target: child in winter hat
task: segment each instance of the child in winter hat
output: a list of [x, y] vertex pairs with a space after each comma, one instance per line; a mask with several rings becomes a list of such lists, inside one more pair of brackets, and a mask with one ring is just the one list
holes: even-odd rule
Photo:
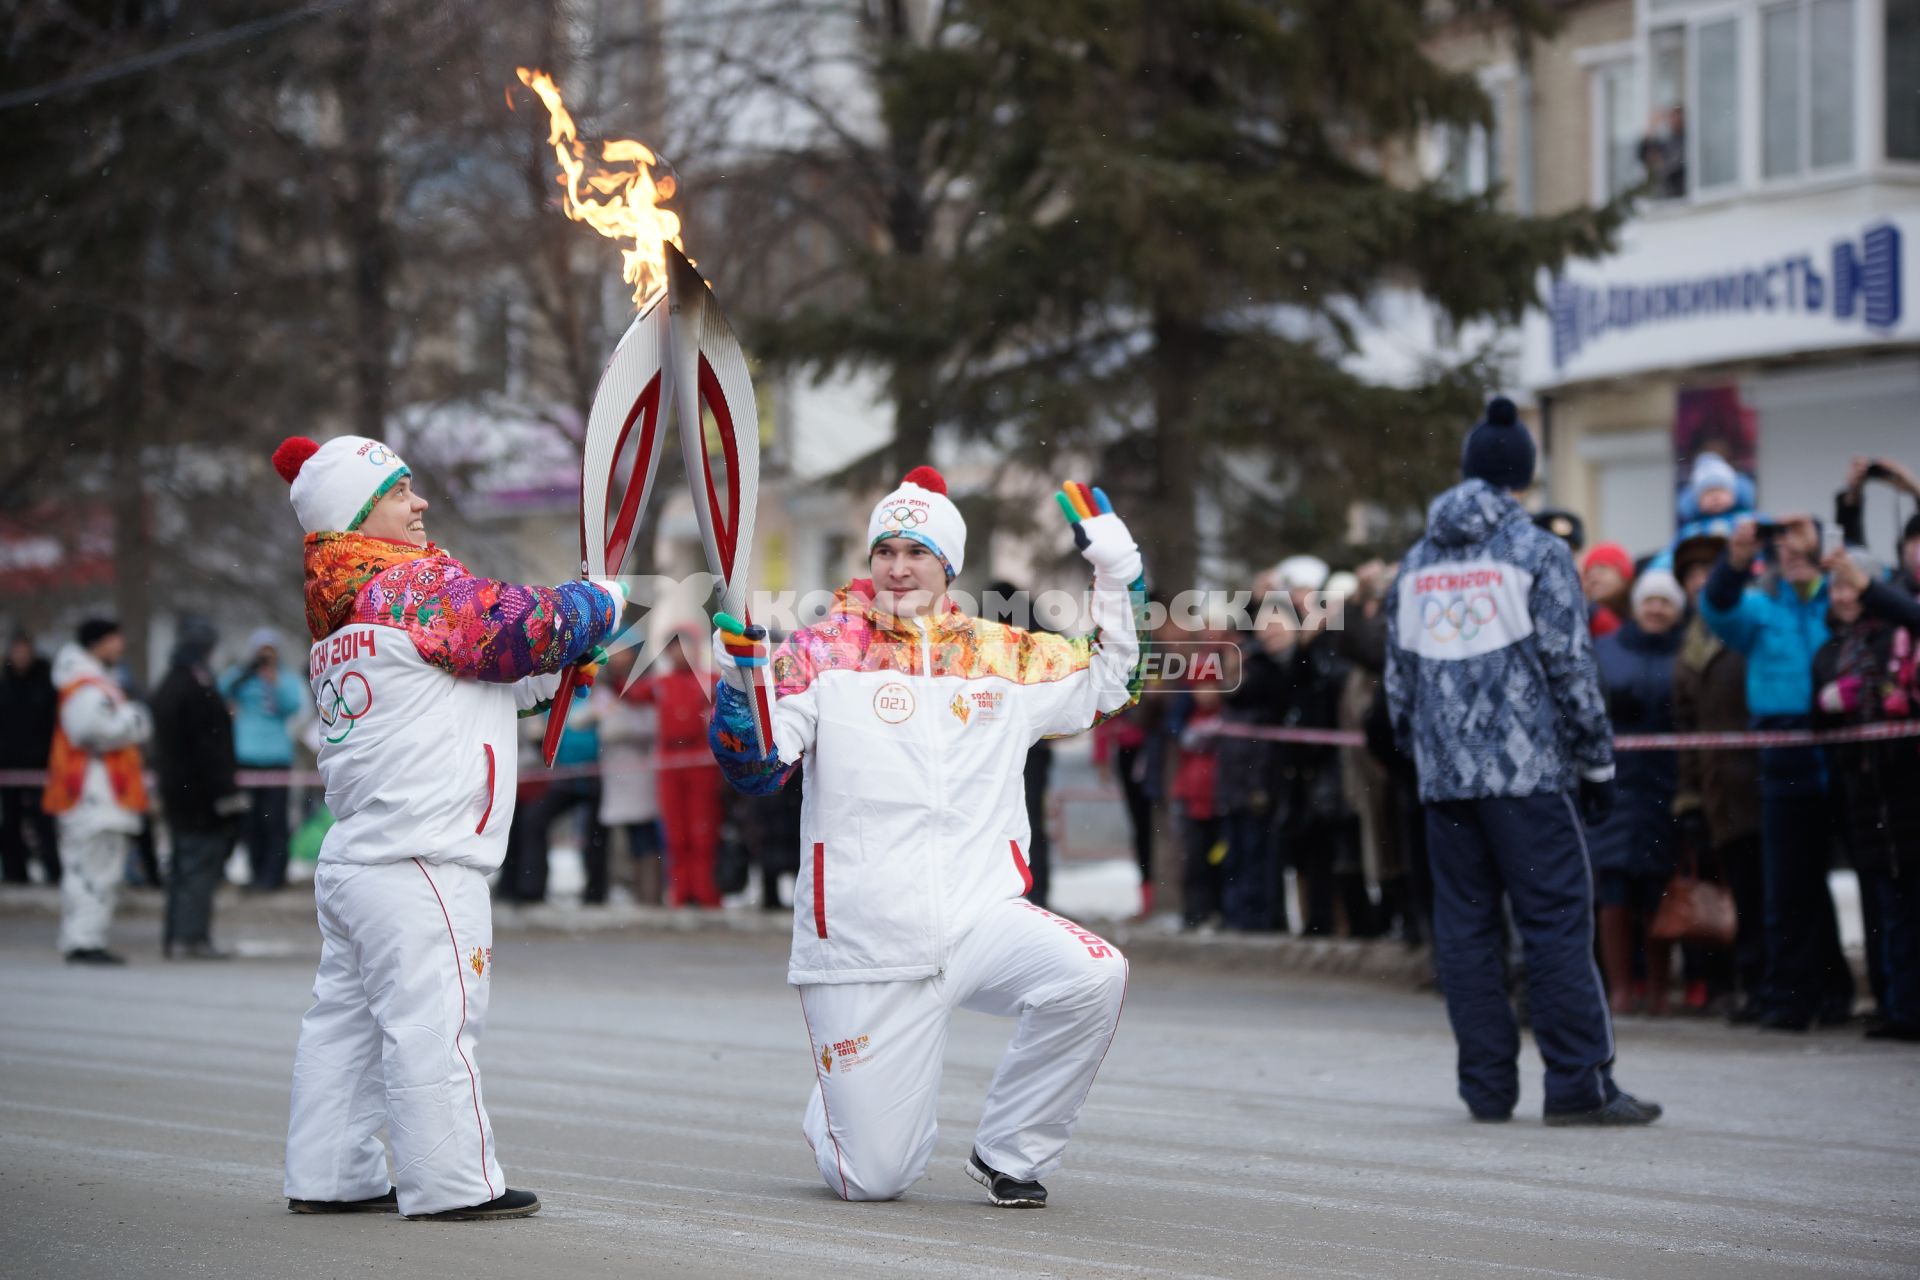
[[1688, 493], [1698, 517], [1709, 517], [1723, 514], [1740, 505], [1740, 476], [1731, 464], [1717, 453], [1705, 452], [1694, 461], [1689, 480]]

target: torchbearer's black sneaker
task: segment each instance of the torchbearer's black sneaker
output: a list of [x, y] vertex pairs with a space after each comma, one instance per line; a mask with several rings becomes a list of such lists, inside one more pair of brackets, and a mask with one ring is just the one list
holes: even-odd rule
[[976, 1149], [971, 1155], [965, 1170], [971, 1178], [988, 1189], [991, 1204], [1002, 1207], [1045, 1208], [1047, 1201], [1047, 1190], [1036, 1181], [1015, 1179], [988, 1166]]
[[104, 948], [82, 948], [66, 952], [64, 957], [67, 963], [97, 966], [124, 966], [127, 962], [123, 957]]
[[382, 1195], [354, 1201], [320, 1201], [288, 1199], [288, 1211], [299, 1214], [329, 1214], [397, 1212], [397, 1190], [391, 1186], [388, 1191]]
[[1546, 1112], [1543, 1118], [1546, 1125], [1553, 1127], [1588, 1126], [1641, 1126], [1651, 1124], [1662, 1116], [1663, 1108], [1657, 1103], [1641, 1100], [1624, 1092], [1619, 1092], [1602, 1106], [1587, 1110], [1564, 1112]]
[[541, 1204], [536, 1194], [529, 1191], [509, 1189], [496, 1198], [477, 1205], [421, 1215], [412, 1215], [410, 1220], [427, 1220], [458, 1221], [507, 1219], [531, 1216], [539, 1211]]

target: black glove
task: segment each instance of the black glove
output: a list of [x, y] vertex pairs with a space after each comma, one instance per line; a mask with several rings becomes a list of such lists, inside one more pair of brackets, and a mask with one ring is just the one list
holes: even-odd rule
[[1599, 825], [1605, 821], [1614, 809], [1617, 798], [1617, 785], [1611, 777], [1600, 782], [1582, 777], [1579, 784], [1579, 798], [1582, 817], [1589, 826]]

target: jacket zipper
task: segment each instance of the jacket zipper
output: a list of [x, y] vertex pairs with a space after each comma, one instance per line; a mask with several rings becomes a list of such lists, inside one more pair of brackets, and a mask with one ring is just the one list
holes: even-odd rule
[[[945, 807], [944, 770], [936, 759], [934, 765], [935, 800], [928, 846], [933, 850], [933, 866], [930, 878], [934, 886], [937, 976], [943, 976], [947, 957], [947, 924], [944, 907], [944, 862], [940, 854], [939, 839]], [[933, 700], [933, 671], [930, 626], [925, 617], [915, 619], [920, 634], [927, 713], [923, 732], [930, 748], [929, 757], [937, 756], [937, 722]]]

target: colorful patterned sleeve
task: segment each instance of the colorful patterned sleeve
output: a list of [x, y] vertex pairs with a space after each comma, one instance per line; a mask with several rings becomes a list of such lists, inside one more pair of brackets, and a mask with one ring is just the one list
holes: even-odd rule
[[430, 557], [392, 566], [363, 586], [355, 602], [355, 621], [405, 627], [423, 660], [454, 675], [496, 683], [512, 683], [529, 676], [556, 673], [579, 659], [612, 631], [617, 616], [613, 600], [603, 589], [584, 582], [569, 582], [553, 588], [526, 586], [477, 577], [451, 557]]
[[723, 681], [717, 687], [709, 733], [710, 746], [723, 775], [736, 790], [751, 796], [764, 796], [778, 792], [795, 767], [782, 761], [776, 748], [762, 756], [755, 750], [751, 708], [746, 695]]

